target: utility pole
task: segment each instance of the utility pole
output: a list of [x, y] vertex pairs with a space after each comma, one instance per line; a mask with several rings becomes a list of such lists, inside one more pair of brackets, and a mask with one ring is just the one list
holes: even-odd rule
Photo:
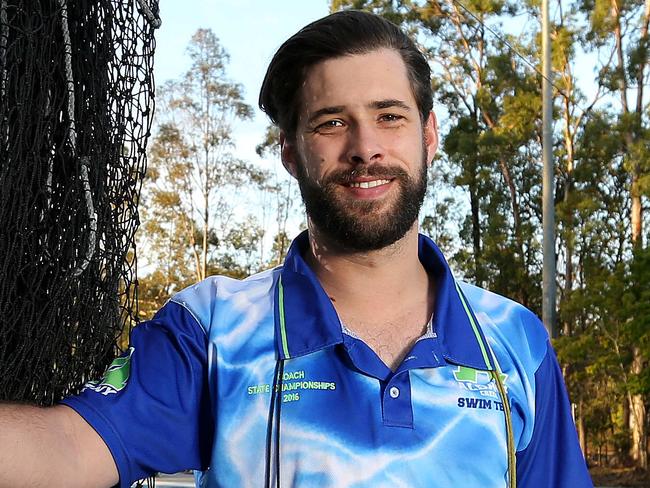
[[557, 337], [556, 316], [556, 274], [555, 243], [554, 186], [553, 141], [552, 133], [553, 117], [552, 111], [553, 105], [551, 78], [552, 74], [551, 65], [551, 49], [549, 29], [549, 0], [542, 0], [542, 54], [543, 74], [542, 87], [543, 109], [543, 136], [542, 141], [543, 163], [543, 291], [542, 318], [546, 329], [552, 338]]

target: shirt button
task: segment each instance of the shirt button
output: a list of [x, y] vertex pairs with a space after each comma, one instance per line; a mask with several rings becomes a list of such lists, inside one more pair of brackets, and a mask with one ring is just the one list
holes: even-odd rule
[[394, 386], [390, 388], [389, 393], [390, 397], [394, 399], [398, 398], [400, 393], [400, 389]]

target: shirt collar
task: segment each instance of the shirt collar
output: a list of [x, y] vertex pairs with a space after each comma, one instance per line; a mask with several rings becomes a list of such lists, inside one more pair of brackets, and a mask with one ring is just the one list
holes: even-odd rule
[[[308, 234], [305, 230], [292, 243], [281, 271], [281, 286], [276, 286], [274, 303], [278, 304], [282, 294], [284, 307], [275, 306], [276, 342], [279, 355], [284, 359], [300, 356], [343, 342], [343, 333], [337, 313], [314, 273], [301, 256], [309, 248]], [[430, 274], [434, 276], [436, 284], [436, 300], [433, 319], [433, 330], [441, 343], [445, 358], [450, 363], [486, 370], [486, 362], [476, 334], [485, 345], [485, 339], [479, 327], [473, 327], [471, 320], [478, 324], [468, 304], [466, 310], [460, 297], [458, 288], [444, 257], [432, 240], [420, 233], [418, 251], [420, 260]]]

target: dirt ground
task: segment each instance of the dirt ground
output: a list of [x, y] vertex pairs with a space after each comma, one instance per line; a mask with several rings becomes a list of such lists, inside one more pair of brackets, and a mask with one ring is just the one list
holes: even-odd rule
[[637, 487], [650, 488], [650, 473], [637, 470], [633, 468], [620, 468], [592, 467], [590, 471], [595, 486], [608, 486]]

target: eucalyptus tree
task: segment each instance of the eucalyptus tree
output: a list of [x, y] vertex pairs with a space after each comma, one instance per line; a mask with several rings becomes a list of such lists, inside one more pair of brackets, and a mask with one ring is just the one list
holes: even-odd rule
[[[259, 245], [259, 224], [245, 211], [246, 191], [253, 191], [267, 184], [269, 174], [235, 156], [232, 124], [250, 119], [253, 113], [251, 107], [244, 102], [242, 87], [228, 78], [226, 70], [228, 55], [213, 32], [208, 29], [198, 29], [191, 39], [187, 52], [191, 64], [186, 73], [178, 79], [168, 81], [159, 89], [158, 106], [155, 119], [156, 129], [149, 151], [150, 166], [146, 177], [143, 204], [145, 217], [142, 238], [146, 256], [158, 272], [150, 276], [151, 286], [163, 298], [175, 289], [199, 280], [216, 271], [240, 276], [258, 268], [253, 256]], [[161, 280], [168, 284], [162, 287]]]
[[[648, 82], [650, 60], [648, 31], [650, 22], [650, 0], [581, 0], [576, 3], [588, 20], [588, 33], [586, 40], [601, 62], [597, 80], [610, 94], [610, 111], [615, 117], [611, 130], [618, 133], [620, 137], [617, 160], [627, 175], [627, 191], [630, 199], [628, 233], [630, 245], [639, 253], [644, 249], [644, 209], [648, 204], [650, 189], [650, 98], [646, 89]], [[629, 421], [632, 438], [631, 456], [644, 469], [648, 469], [648, 458], [647, 391], [636, 392], [628, 391], [629, 411]], [[630, 343], [631, 353], [630, 375], [634, 378], [641, 377], [647, 365], [647, 351], [642, 350], [638, 340]], [[649, 332], [642, 330], [638, 339]]]

